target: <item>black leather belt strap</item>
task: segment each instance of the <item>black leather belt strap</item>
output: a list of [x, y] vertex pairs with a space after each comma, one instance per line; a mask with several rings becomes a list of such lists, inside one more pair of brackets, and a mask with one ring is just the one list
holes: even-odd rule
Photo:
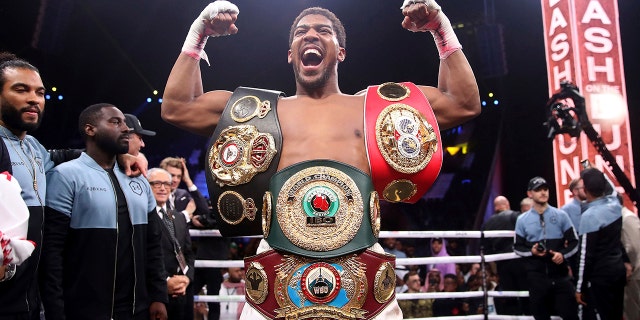
[[[237, 236], [262, 235], [262, 206], [264, 193], [268, 190], [270, 178], [277, 170], [282, 148], [282, 136], [276, 110], [278, 99], [282, 92], [244, 87], [238, 87], [230, 98], [208, 145], [206, 158], [207, 164], [206, 174], [208, 190], [212, 205], [214, 215], [217, 221], [222, 236]], [[229, 185], [219, 185], [212, 171], [211, 155], [213, 147], [223, 130], [235, 126], [247, 126], [253, 126], [261, 133], [267, 133], [274, 137], [276, 152], [266, 171], [258, 173], [248, 182], [233, 186]], [[243, 110], [237, 107], [233, 110], [236, 102], [249, 96], [257, 97], [261, 101], [268, 101], [271, 109], [266, 114], [261, 114], [262, 118], [256, 115], [252, 117], [244, 117]], [[243, 209], [246, 213], [248, 203], [256, 210], [250, 219], [243, 215]]]

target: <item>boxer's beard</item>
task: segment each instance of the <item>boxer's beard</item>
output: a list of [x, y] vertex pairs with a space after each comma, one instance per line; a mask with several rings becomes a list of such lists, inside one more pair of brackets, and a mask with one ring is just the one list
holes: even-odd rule
[[328, 71], [331, 66], [326, 66], [328, 67], [323, 68], [320, 75], [315, 75], [309, 80], [304, 77], [300, 71], [299, 65], [294, 65], [293, 68], [297, 83], [303, 87], [309, 89], [316, 89], [321, 88], [326, 85], [329, 81], [330, 75]]

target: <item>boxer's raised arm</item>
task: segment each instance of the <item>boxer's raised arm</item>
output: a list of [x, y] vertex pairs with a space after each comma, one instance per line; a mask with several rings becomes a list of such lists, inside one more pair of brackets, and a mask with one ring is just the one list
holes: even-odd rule
[[432, 33], [439, 53], [440, 63], [438, 81], [438, 87], [420, 86], [421, 90], [425, 93], [437, 118], [438, 123], [441, 130], [447, 129], [458, 125], [478, 115], [481, 109], [479, 93], [475, 77], [449, 20], [440, 7], [434, 0], [406, 0], [402, 7], [404, 18], [402, 25], [405, 29], [415, 32], [428, 32]]
[[170, 74], [165, 88], [161, 110], [161, 115], [164, 120], [178, 127], [198, 134], [209, 135], [213, 132], [227, 101], [231, 95], [230, 91], [218, 90], [204, 93], [200, 69], [200, 58], [210, 63], [204, 49], [208, 38], [233, 34], [237, 33], [238, 29], [235, 24], [239, 11], [237, 7], [228, 1], [217, 1], [208, 5], [194, 21], [185, 40], [182, 50]]

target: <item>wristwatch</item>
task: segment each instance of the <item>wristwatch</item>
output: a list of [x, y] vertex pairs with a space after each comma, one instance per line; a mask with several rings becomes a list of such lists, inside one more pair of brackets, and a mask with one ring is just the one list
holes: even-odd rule
[[4, 277], [0, 279], [0, 282], [2, 282], [10, 280], [15, 275], [16, 271], [16, 265], [14, 264], [8, 264], [5, 269]]

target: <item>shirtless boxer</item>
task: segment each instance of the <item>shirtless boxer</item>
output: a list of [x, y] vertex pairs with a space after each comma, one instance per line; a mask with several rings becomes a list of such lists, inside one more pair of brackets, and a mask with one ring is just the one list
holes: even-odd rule
[[234, 93], [225, 90], [203, 91], [199, 59], [208, 59], [203, 49], [208, 38], [237, 33], [238, 8], [225, 0], [210, 3], [193, 23], [183, 47], [167, 81], [162, 104], [163, 119], [185, 130], [212, 137], [207, 153], [207, 172], [212, 204], [223, 225], [220, 230], [229, 235], [255, 234], [256, 230], [264, 236], [256, 256], [245, 259], [247, 303], [241, 318], [254, 319], [260, 314], [267, 318], [314, 315], [319, 318], [361, 318], [402, 319], [393, 291], [395, 258], [385, 254], [376, 241], [379, 229], [378, 197], [388, 201], [415, 202], [435, 179], [440, 169], [443, 154], [438, 132], [458, 125], [480, 114], [480, 100], [475, 78], [448, 19], [434, 0], [422, 1], [405, 1], [402, 6], [402, 27], [413, 32], [430, 32], [434, 36], [440, 57], [438, 87], [418, 86], [408, 83], [389, 83], [369, 87], [365, 94], [349, 95], [341, 92], [338, 83], [338, 65], [346, 59], [344, 27], [334, 14], [322, 8], [305, 9], [295, 20], [290, 31], [288, 61], [293, 67], [296, 83], [295, 96], [285, 97], [276, 92], [241, 87]]

